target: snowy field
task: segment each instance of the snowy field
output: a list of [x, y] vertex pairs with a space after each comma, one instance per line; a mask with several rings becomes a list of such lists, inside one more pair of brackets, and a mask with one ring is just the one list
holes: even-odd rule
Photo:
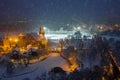
[[[48, 55], [50, 56], [49, 57], [43, 61], [29, 65], [29, 67], [25, 68], [26, 67], [18, 68], [14, 73], [14, 74], [7, 76], [3, 77], [3, 79], [1, 80], [22, 80], [26, 78], [29, 78], [31, 80], [35, 80], [35, 78], [39, 76], [43, 73], [48, 72], [53, 68], [56, 67], [60, 67], [64, 69], [66, 71], [70, 70], [68, 69], [69, 67], [68, 63], [61, 57], [59, 53], [52, 53]], [[1, 74], [0, 72], [1, 76], [3, 72], [4, 72], [5, 68], [3, 69], [2, 67], [0, 70]]]

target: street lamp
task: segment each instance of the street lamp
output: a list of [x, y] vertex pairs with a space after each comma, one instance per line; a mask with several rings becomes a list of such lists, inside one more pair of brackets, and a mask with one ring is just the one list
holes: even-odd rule
[[13, 40], [17, 43], [18, 41], [18, 39]]
[[12, 38], [9, 38], [9, 41], [12, 41]]
[[45, 30], [48, 28], [44, 27], [42, 28]]

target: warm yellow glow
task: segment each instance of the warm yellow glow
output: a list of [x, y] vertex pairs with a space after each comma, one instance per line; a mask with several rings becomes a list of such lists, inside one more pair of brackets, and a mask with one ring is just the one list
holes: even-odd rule
[[61, 48], [57, 48], [57, 51], [61, 52], [63, 50]]
[[102, 80], [106, 80], [103, 76], [102, 79]]
[[113, 68], [112, 64], [110, 64], [110, 68], [108, 72], [108, 76], [109, 75], [113, 74]]
[[74, 64], [70, 66], [70, 71], [72, 72], [73, 71], [78, 67], [77, 64]]
[[16, 38], [10, 37], [9, 40], [11, 42], [18, 42], [18, 38]]
[[76, 62], [76, 57], [72, 55], [71, 55], [68, 60], [69, 60], [71, 64], [69, 69], [70, 71], [71, 72], [78, 68], [78, 66]]
[[24, 48], [20, 48], [20, 52], [25, 52], [26, 50]]
[[9, 38], [9, 41], [12, 41], [12, 38]]
[[77, 50], [77, 48], [74, 48], [74, 50]]
[[14, 59], [10, 59], [12, 60], [10, 61], [14, 63], [15, 62]]
[[40, 59], [34, 59], [30, 60], [30, 63], [35, 63], [39, 61], [40, 61], [48, 56], [49, 55], [45, 55], [40, 57], [38, 58]]
[[32, 47], [37, 50], [39, 48], [37, 47]]
[[18, 41], [17, 37], [16, 39], [14, 39], [15, 42], [19, 42]]

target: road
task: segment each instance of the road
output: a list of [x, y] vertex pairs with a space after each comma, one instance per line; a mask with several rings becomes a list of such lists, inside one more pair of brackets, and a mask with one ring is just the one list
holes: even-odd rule
[[[24, 75], [12, 77], [10, 78], [5, 78], [5, 80], [23, 80], [25, 78], [31, 78], [29, 79], [33, 80], [38, 76], [39, 76], [43, 73], [50, 71], [51, 69], [55, 67], [60, 67], [64, 69], [62, 70], [69, 71], [69, 66], [67, 62], [65, 61], [67, 60], [65, 60], [61, 57], [59, 53], [50, 53], [48, 58], [43, 61], [33, 64], [29, 65], [29, 67], [27, 68], [22, 68], [18, 70], [17, 74], [26, 72], [27, 71], [32, 71], [32, 72], [29, 73]], [[34, 71], [31, 70], [36, 70]]]

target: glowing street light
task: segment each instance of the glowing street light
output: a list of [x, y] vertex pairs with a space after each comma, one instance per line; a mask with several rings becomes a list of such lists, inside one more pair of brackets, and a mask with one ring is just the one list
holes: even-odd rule
[[17, 43], [18, 41], [18, 39], [13, 40]]
[[78, 30], [80, 30], [80, 27], [77, 27]]
[[9, 38], [9, 41], [12, 41], [12, 38]]
[[48, 28], [44, 27], [42, 28], [45, 30]]

